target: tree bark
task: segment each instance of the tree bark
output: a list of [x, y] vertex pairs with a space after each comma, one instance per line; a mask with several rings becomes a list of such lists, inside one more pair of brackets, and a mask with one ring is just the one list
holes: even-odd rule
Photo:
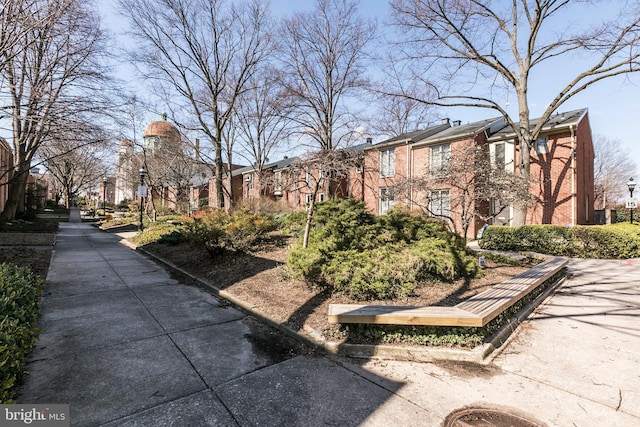
[[29, 168], [21, 168], [11, 176], [8, 185], [8, 196], [4, 209], [0, 215], [0, 221], [5, 222], [14, 220], [17, 214], [24, 211], [24, 200]]
[[[215, 171], [215, 180], [216, 202], [216, 208], [222, 208], [226, 205], [224, 201], [225, 197], [223, 184], [222, 180], [223, 172], [223, 167], [222, 154], [221, 149], [218, 154], [218, 149], [216, 146]], [[231, 176], [232, 175], [228, 174], [229, 180], [229, 184], [231, 184]]]
[[313, 219], [313, 215], [315, 210], [315, 195], [314, 193], [309, 205], [307, 208], [307, 214], [304, 232], [303, 239], [303, 249], [306, 249], [308, 246], [309, 236], [311, 224]]

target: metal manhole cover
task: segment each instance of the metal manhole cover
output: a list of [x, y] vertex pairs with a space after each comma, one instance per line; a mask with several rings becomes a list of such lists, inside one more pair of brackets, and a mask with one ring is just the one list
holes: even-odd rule
[[484, 407], [467, 407], [452, 412], [444, 420], [443, 427], [546, 427], [546, 424], [537, 421], [526, 415], [525, 415], [514, 409], [508, 408]]

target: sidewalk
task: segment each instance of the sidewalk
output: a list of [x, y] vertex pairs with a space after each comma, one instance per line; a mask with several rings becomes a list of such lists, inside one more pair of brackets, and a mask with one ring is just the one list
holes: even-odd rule
[[82, 223], [61, 223], [46, 284], [41, 321], [41, 335], [28, 367], [29, 374], [18, 395], [18, 403], [70, 403], [72, 425], [85, 426], [227, 426], [280, 425], [303, 426], [438, 426], [452, 410], [476, 403], [507, 406], [507, 410], [524, 412], [549, 425], [612, 426], [640, 424], [640, 345], [637, 321], [640, 311], [640, 272], [632, 261], [572, 261], [573, 278], [562, 287], [489, 366], [448, 363], [429, 364], [370, 360], [358, 361], [315, 354], [239, 310], [219, 302], [203, 290], [178, 283], [156, 264], [119, 243], [118, 237]]

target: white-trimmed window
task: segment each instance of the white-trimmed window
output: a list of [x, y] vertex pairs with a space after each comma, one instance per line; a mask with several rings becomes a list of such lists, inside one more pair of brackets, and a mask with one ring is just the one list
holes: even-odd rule
[[305, 173], [305, 182], [307, 186], [310, 186], [311, 184], [311, 180], [312, 180], [311, 176], [311, 172], [309, 168], [307, 166]]
[[395, 148], [380, 151], [380, 176], [383, 177], [393, 176], [395, 173]]
[[433, 190], [430, 194], [430, 211], [433, 215], [438, 216], [450, 217], [450, 195], [449, 190]]
[[506, 165], [505, 156], [505, 143], [496, 143], [494, 152], [493, 161], [493, 167], [497, 170], [504, 170]]
[[278, 196], [282, 194], [282, 180], [281, 171], [276, 171], [274, 174], [274, 195]]
[[431, 147], [430, 166], [430, 171], [432, 176], [443, 176], [449, 174], [449, 165], [451, 152], [451, 148], [450, 144], [444, 144]]
[[548, 141], [546, 137], [542, 137], [544, 138], [537, 138], [535, 142], [535, 149], [537, 154], [547, 154], [548, 152]]
[[323, 193], [319, 193], [318, 197], [318, 201], [321, 202], [325, 201], [325, 194]]
[[393, 207], [394, 203], [394, 196], [393, 191], [389, 188], [380, 188], [379, 193], [379, 211], [380, 215], [384, 215]]
[[306, 204], [310, 204], [312, 200], [312, 195], [310, 194], [305, 194], [305, 202]]
[[509, 140], [510, 141], [503, 141], [492, 143], [489, 146], [491, 167], [495, 170], [504, 170], [513, 172], [515, 151], [515, 146], [513, 141]]

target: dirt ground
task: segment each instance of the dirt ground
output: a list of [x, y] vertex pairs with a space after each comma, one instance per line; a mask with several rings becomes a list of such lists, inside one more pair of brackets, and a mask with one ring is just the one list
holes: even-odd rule
[[51, 250], [43, 248], [41, 249], [37, 249], [14, 247], [0, 247], [0, 263], [12, 263], [21, 267], [28, 267], [45, 281], [48, 270], [51, 256]]
[[[252, 304], [278, 322], [283, 323], [295, 330], [306, 332], [311, 330], [322, 331], [329, 326], [327, 321], [328, 307], [330, 303], [359, 303], [344, 296], [332, 294], [327, 290], [291, 278], [285, 264], [288, 251], [286, 241], [276, 245], [270, 245], [252, 254], [226, 255], [213, 259], [204, 251], [198, 251], [184, 243], [176, 245], [152, 244], [144, 246], [145, 250], [178, 266], [193, 275], [206, 280], [218, 288], [223, 289], [243, 300]], [[417, 305], [436, 305], [451, 306], [488, 287], [505, 280], [525, 270], [525, 266], [498, 265], [488, 260], [482, 277], [469, 280], [459, 280], [453, 283], [431, 283], [420, 286], [416, 291], [415, 296], [395, 301], [366, 301], [371, 304]]]
[[[48, 270], [51, 256], [51, 246], [44, 246], [31, 248], [15, 246], [0, 246], [0, 263], [8, 262], [23, 267], [28, 267], [45, 281]], [[0, 223], [0, 233], [55, 233], [58, 228], [58, 224], [54, 222], [44, 221], [29, 222], [21, 221], [16, 221], [12, 223]]]

